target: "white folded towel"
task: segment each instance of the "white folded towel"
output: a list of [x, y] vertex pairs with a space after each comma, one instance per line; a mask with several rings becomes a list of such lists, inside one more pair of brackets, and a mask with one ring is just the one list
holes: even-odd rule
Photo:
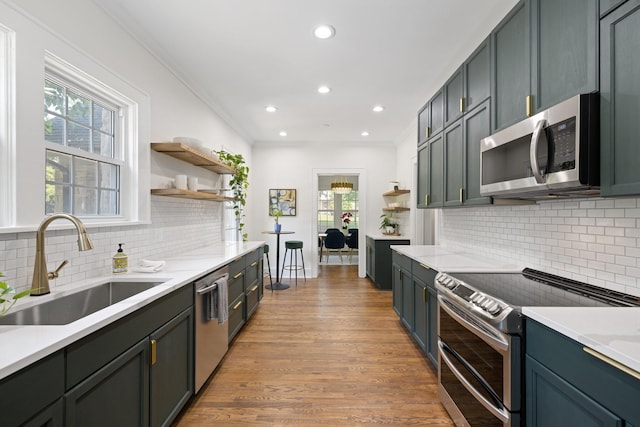
[[138, 267], [132, 269], [137, 272], [149, 273], [153, 273], [158, 272], [162, 270], [167, 262], [163, 261], [140, 260], [138, 263]]

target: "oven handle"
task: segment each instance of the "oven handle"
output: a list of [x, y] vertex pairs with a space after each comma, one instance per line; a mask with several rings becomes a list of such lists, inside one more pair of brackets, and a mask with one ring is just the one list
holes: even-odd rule
[[454, 311], [449, 306], [451, 303], [439, 293], [438, 298], [440, 304], [438, 305], [463, 326], [488, 344], [493, 348], [503, 353], [507, 352], [509, 348], [509, 344], [503, 337], [496, 335], [492, 335], [484, 331]]
[[510, 414], [506, 409], [497, 407], [490, 402], [476, 390], [473, 386], [459, 371], [453, 364], [445, 353], [445, 345], [442, 341], [438, 341], [441, 360], [445, 362], [447, 366], [467, 390], [477, 400], [490, 412], [504, 424], [508, 423], [510, 419]]
[[537, 151], [541, 136], [545, 134], [543, 130], [547, 123], [544, 119], [537, 122], [534, 130], [530, 145], [530, 163], [533, 175], [537, 183], [541, 184], [545, 183], [545, 178], [540, 172], [537, 157]]

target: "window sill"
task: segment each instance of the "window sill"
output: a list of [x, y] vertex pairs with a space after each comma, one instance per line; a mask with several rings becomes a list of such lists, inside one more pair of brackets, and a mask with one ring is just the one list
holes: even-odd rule
[[[88, 230], [100, 228], [121, 227], [137, 226], [142, 225], [147, 225], [151, 224], [151, 221], [122, 221], [92, 222], [82, 220]], [[0, 227], [0, 235], [4, 234], [19, 233], [36, 232], [39, 226], [39, 225], [20, 226]], [[74, 225], [68, 221], [53, 221], [47, 228], [47, 230], [54, 230], [75, 229]]]

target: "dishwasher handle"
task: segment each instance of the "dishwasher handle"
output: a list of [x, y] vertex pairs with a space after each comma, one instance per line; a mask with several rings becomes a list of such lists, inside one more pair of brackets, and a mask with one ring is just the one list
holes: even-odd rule
[[218, 284], [215, 282], [211, 284], [197, 290], [196, 293], [198, 295], [203, 295], [207, 293], [211, 292], [216, 289], [217, 289]]

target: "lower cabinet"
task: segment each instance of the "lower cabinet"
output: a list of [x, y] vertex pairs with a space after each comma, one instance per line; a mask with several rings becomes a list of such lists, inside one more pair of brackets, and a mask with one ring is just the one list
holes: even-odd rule
[[380, 290], [392, 290], [392, 252], [390, 246], [395, 245], [409, 245], [411, 240], [405, 239], [393, 239], [375, 238], [367, 235], [366, 239], [367, 251], [367, 275]]
[[525, 362], [526, 376], [526, 425], [530, 427], [581, 426], [640, 426], [640, 406], [637, 401], [640, 394], [640, 380], [622, 371], [587, 352], [587, 347], [530, 319], [526, 320], [526, 341], [527, 345]]
[[393, 272], [392, 288], [393, 296], [393, 307], [405, 327], [436, 369], [438, 364], [437, 347], [437, 292], [435, 288], [435, 277], [438, 272], [393, 250], [392, 256], [393, 260], [392, 266]]
[[261, 247], [238, 259], [232, 262], [229, 266], [229, 273], [230, 277], [228, 282], [229, 292], [229, 342], [231, 342], [242, 328], [246, 322], [255, 312], [263, 295], [263, 286], [262, 282], [263, 270], [262, 264], [263, 248]]

